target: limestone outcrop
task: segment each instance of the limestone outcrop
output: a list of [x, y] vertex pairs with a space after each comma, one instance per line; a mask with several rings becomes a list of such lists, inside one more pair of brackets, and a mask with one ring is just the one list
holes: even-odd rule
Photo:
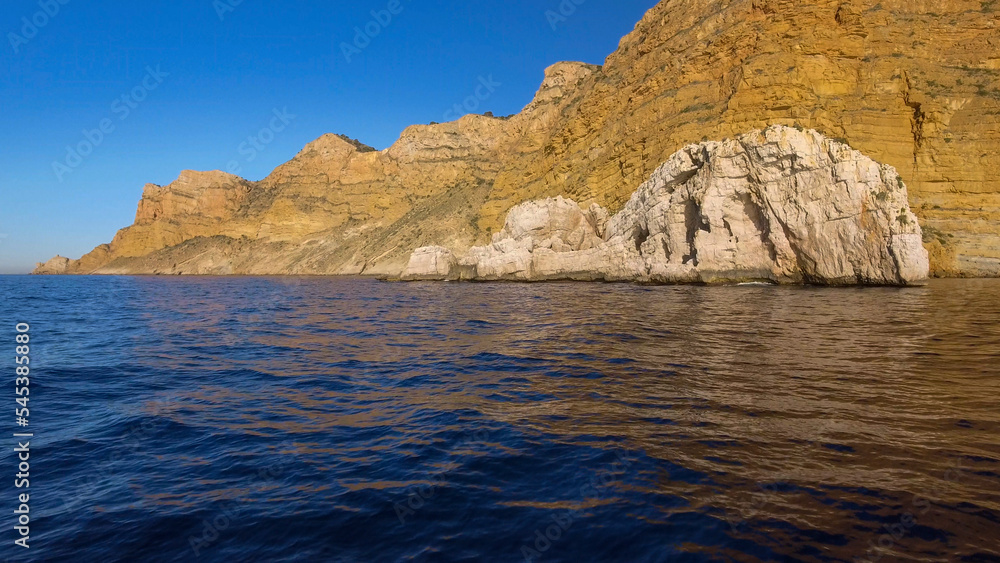
[[712, 139], [730, 138], [777, 124], [814, 129], [898, 170], [908, 188], [909, 205], [920, 221], [934, 276], [1000, 276], [1000, 4], [975, 0], [662, 0], [646, 14], [601, 66], [560, 62], [547, 69], [537, 95], [521, 112], [506, 119], [471, 114], [451, 123], [411, 126], [392, 147], [377, 151], [334, 134], [320, 137], [262, 181], [252, 182], [223, 173], [183, 173], [175, 183], [145, 189], [134, 225], [120, 231], [113, 241], [66, 265], [66, 273], [213, 274], [367, 274], [399, 276], [415, 248], [438, 244], [460, 253], [491, 241], [510, 209], [523, 202], [559, 196], [618, 213], [655, 169], [683, 147]]
[[37, 263], [34, 273], [38, 274], [55, 275], [61, 275], [66, 274], [71, 261], [70, 259], [60, 256], [56, 256], [44, 263]]
[[426, 280], [444, 280], [448, 279], [457, 266], [457, 261], [454, 255], [449, 249], [441, 247], [424, 247], [414, 251], [404, 272], [401, 276], [409, 281]]
[[417, 249], [403, 279], [523, 280], [530, 281], [561, 279], [669, 283], [766, 281], [784, 283], [909, 285], [921, 283], [928, 278], [929, 264], [917, 218], [909, 209], [905, 184], [893, 167], [879, 164], [847, 146], [814, 132], [776, 126], [728, 140], [691, 145], [674, 154], [634, 193], [621, 211], [608, 220], [606, 211], [594, 204], [585, 212], [576, 203], [560, 197], [520, 204], [509, 213], [504, 227], [487, 246], [475, 247], [457, 261], [445, 248]]

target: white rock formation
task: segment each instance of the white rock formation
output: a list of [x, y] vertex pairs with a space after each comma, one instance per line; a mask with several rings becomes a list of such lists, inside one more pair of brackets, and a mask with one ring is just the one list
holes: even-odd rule
[[457, 260], [451, 251], [442, 247], [425, 247], [415, 251], [411, 257], [408, 265], [403, 274], [403, 279], [414, 280], [434, 280], [447, 279], [457, 264]]
[[451, 253], [439, 248], [417, 250], [403, 279], [534, 280], [564, 279], [672, 283], [764, 281], [787, 283], [906, 285], [923, 282], [928, 276], [928, 257], [916, 217], [909, 210], [906, 188], [895, 169], [882, 165], [841, 143], [827, 139], [816, 132], [775, 126], [734, 139], [691, 145], [674, 154], [635, 193], [620, 212], [608, 220], [607, 212], [594, 204], [585, 212], [574, 202], [560, 198], [525, 203], [511, 210], [504, 228], [488, 246], [471, 248], [457, 263]]

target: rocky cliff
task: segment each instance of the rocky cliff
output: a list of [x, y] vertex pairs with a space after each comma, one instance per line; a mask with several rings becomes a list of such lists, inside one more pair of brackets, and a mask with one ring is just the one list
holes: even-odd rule
[[844, 144], [826, 139], [815, 132], [775, 126], [734, 139], [691, 145], [674, 154], [632, 196], [621, 211], [610, 219], [607, 211], [594, 203], [586, 212], [575, 203], [560, 197], [517, 205], [509, 214], [502, 232], [495, 234], [491, 245], [471, 248], [461, 259], [443, 247], [420, 248], [414, 253], [402, 277], [409, 280], [510, 280], [533, 281], [560, 279], [670, 283], [704, 283], [764, 281], [782, 283], [909, 285], [928, 279], [928, 254], [922, 245], [922, 232], [908, 206], [906, 186], [893, 167], [878, 164]]
[[650, 10], [601, 67], [563, 62], [548, 69], [537, 96], [522, 112], [508, 119], [472, 115], [451, 123], [409, 127], [392, 147], [379, 152], [330, 134], [317, 140], [263, 181], [251, 182], [221, 173], [184, 173], [172, 185], [146, 187], [134, 225], [78, 261], [51, 263], [39, 271], [75, 273], [294, 274], [372, 273], [398, 275], [414, 248], [438, 243], [460, 254], [473, 245], [489, 242], [511, 208], [526, 201], [560, 195], [617, 213], [655, 169], [683, 146], [711, 139], [732, 138], [776, 123], [816, 130], [896, 169], [909, 187], [909, 202], [920, 221], [934, 276], [1000, 275], [1000, 59], [997, 3], [977, 0], [664, 0]]

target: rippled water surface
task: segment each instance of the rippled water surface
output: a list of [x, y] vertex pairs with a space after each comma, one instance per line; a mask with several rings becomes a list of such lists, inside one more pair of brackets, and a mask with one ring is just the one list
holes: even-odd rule
[[[13, 516], [3, 517], [3, 554], [12, 561], [768, 561], [1000, 561], [1000, 281], [939, 281], [914, 289], [839, 289], [747, 287], [650, 287], [590, 284], [393, 284], [351, 279], [36, 278], [2, 276], [1, 337], [13, 348], [15, 322], [31, 324], [31, 550], [13, 549]], [[4, 484], [0, 513], [9, 515], [15, 501], [13, 439], [7, 437], [0, 460]], [[8, 376], [8, 418], [0, 423], [15, 432], [12, 375]]]

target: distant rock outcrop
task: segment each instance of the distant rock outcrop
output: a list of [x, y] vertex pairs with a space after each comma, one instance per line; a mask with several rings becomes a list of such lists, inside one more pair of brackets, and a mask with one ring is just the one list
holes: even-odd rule
[[44, 263], [37, 263], [34, 274], [55, 275], [61, 275], [66, 274], [70, 263], [70, 259], [60, 256], [56, 256]]
[[448, 249], [417, 249], [403, 279], [517, 280], [528, 281], [563, 279], [668, 283], [769, 281], [787, 283], [908, 285], [928, 279], [928, 253], [921, 244], [922, 234], [915, 215], [909, 210], [906, 187], [894, 168], [877, 163], [840, 142], [828, 140], [816, 132], [777, 126], [729, 140], [688, 146], [671, 157], [632, 196], [620, 212], [608, 220], [606, 211], [596, 205], [584, 212], [576, 203], [560, 197], [521, 204], [509, 213], [505, 226], [489, 246], [475, 247], [456, 261]]

